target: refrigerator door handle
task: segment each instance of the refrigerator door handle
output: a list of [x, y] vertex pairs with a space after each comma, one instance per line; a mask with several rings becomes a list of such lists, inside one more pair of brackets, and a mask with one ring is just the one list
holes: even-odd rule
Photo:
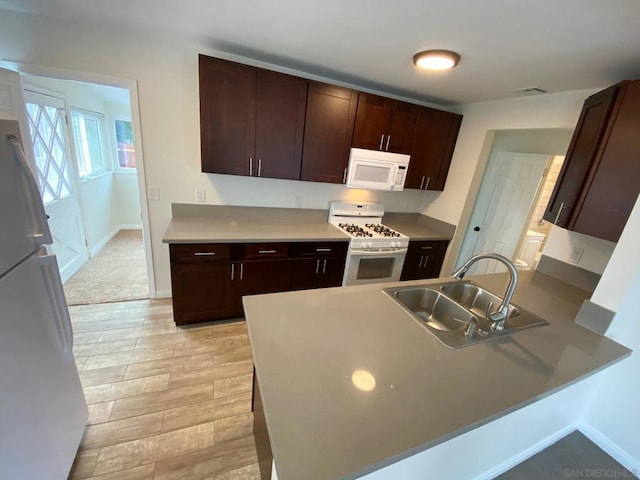
[[15, 134], [8, 134], [6, 137], [7, 141], [11, 143], [18, 166], [22, 171], [26, 182], [27, 191], [29, 195], [29, 204], [33, 219], [38, 231], [33, 234], [34, 242], [38, 245], [52, 244], [53, 242], [49, 226], [47, 221], [47, 217], [35, 176], [26, 158], [23, 148]]
[[59, 269], [56, 257], [56, 255], [40, 255], [40, 263], [42, 268], [45, 281], [49, 288], [56, 326], [61, 342], [65, 359], [67, 363], [73, 363], [73, 336], [70, 316], [67, 307], [62, 284], [59, 273]]

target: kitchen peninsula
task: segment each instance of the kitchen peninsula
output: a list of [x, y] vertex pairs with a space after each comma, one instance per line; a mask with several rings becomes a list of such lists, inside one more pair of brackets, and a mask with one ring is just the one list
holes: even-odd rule
[[[459, 349], [448, 349], [381, 290], [399, 283], [357, 286], [244, 297], [244, 306], [256, 371], [256, 428], [264, 417], [274, 461], [279, 480], [343, 478], [354, 479], [404, 459], [506, 415], [570, 385], [626, 357], [630, 350], [573, 322], [583, 300], [590, 294], [538, 271], [522, 272], [513, 302], [545, 318], [550, 324]], [[489, 290], [502, 294], [507, 280], [504, 274], [475, 276], [473, 280]], [[437, 283], [441, 280], [406, 282], [401, 285]], [[261, 468], [270, 466], [270, 458], [261, 458]]]

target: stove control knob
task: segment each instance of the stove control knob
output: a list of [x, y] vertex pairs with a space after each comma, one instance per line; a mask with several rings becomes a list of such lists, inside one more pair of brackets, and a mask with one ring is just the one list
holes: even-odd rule
[[391, 248], [394, 248], [398, 246], [396, 243], [397, 242], [391, 242], [390, 244]]
[[367, 245], [368, 248], [372, 248], [373, 247], [373, 243], [371, 242], [370, 241]]

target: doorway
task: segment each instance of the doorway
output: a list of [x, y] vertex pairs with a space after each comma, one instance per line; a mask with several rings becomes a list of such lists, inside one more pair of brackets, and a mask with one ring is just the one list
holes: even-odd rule
[[[490, 142], [484, 168], [480, 170], [481, 179], [476, 180], [476, 194], [470, 193], [463, 215], [462, 228], [455, 265], [459, 266], [471, 256], [482, 251], [491, 251], [500, 253], [511, 259], [521, 269], [534, 268], [543, 248], [546, 235], [542, 228], [551, 228], [547, 221], [543, 227], [539, 223], [556, 180], [564, 154], [571, 140], [572, 131], [568, 129], [529, 129], [521, 130], [487, 131], [487, 142]], [[497, 262], [479, 262], [473, 273], [491, 273], [504, 270]]]
[[[68, 304], [75, 305], [140, 299], [152, 297], [152, 280], [147, 274], [151, 260], [146, 254], [145, 243], [149, 235], [144, 228], [139, 176], [140, 143], [136, 138], [129, 89], [81, 81], [28, 75], [22, 75], [28, 112], [43, 116], [40, 111], [57, 113], [57, 125], [60, 132], [52, 149], [58, 156], [65, 158], [64, 169], [54, 161], [57, 157], [36, 145], [52, 145], [51, 141], [42, 141], [52, 128], [53, 121], [29, 122], [35, 151], [44, 151], [49, 162], [38, 161], [38, 174], [43, 180], [40, 186], [48, 187], [46, 180], [50, 177], [57, 181], [61, 178], [67, 181], [64, 210], [60, 201], [47, 203], [47, 197], [52, 194], [44, 187], [42, 192], [54, 237], [54, 250], [61, 260], [61, 272]], [[56, 98], [57, 110], [43, 106], [44, 99]], [[63, 138], [66, 151], [64, 155], [59, 152], [63, 143], [58, 137]], [[69, 253], [69, 263], [60, 253]]]

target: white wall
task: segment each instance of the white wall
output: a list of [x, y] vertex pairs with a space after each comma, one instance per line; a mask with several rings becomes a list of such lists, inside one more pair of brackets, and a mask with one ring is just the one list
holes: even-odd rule
[[[595, 273], [602, 275], [605, 270], [616, 245], [615, 243], [605, 240], [585, 235], [554, 226], [552, 227], [543, 250], [543, 254], [561, 261], [575, 265]], [[578, 261], [573, 261], [571, 254], [573, 249], [578, 249], [583, 251]]]

